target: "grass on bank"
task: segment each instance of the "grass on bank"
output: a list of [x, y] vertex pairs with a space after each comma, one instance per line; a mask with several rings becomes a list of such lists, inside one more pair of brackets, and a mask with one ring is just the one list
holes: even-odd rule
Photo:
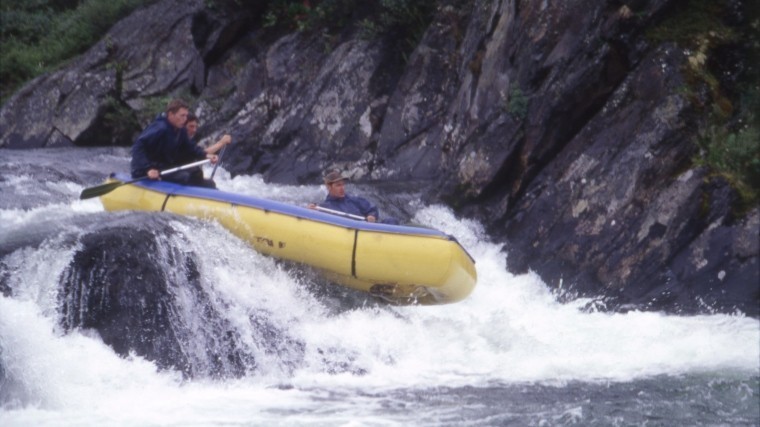
[[0, 3], [0, 102], [4, 102], [26, 82], [44, 73], [55, 69], [69, 59], [83, 52], [96, 43], [111, 26], [137, 8], [155, 2], [155, 0], [3, 0]]

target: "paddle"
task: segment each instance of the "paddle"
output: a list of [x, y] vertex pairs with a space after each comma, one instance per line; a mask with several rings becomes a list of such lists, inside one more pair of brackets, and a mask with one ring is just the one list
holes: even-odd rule
[[353, 219], [357, 220], [366, 221], [366, 218], [365, 218], [361, 216], [351, 214], [319, 206], [315, 206], [315, 210], [316, 209], [320, 211]]
[[[121, 186], [129, 184], [149, 178], [146, 176], [143, 177], [134, 179], [126, 182], [116, 181], [107, 183], [97, 186], [84, 189], [80, 195], [80, 199], [87, 199], [100, 196], [110, 192]], [[211, 161], [207, 159], [159, 172], [160, 176], [166, 175], [180, 171], [200, 166]]]
[[227, 145], [224, 145], [222, 148], [218, 157], [217, 163], [215, 164], [209, 179], [213, 179], [214, 176], [217, 169], [217, 168], [221, 162], [226, 149]]

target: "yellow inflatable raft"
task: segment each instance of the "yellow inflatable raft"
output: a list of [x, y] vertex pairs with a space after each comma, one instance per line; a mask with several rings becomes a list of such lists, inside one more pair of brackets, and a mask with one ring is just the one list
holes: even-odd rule
[[[365, 292], [397, 304], [444, 304], [460, 301], [470, 294], [477, 282], [474, 261], [460, 244], [451, 236], [436, 230], [418, 227], [369, 223], [282, 203], [215, 190], [146, 179], [119, 186], [101, 197], [105, 209], [110, 211], [121, 210], [164, 211], [196, 217], [214, 219], [260, 252], [281, 259], [294, 261], [314, 267], [332, 281]], [[128, 181], [129, 176], [114, 176], [108, 182]]]

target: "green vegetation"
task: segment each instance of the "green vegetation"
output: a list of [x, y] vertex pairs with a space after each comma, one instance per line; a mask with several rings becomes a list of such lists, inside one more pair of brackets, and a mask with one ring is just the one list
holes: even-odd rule
[[528, 102], [527, 98], [519, 87], [516, 87], [511, 90], [506, 107], [507, 112], [521, 119], [525, 118], [527, 114]]
[[[740, 212], [757, 205], [760, 200], [760, 126], [758, 114], [760, 110], [760, 69], [750, 58], [758, 58], [760, 53], [760, 17], [756, 8], [745, 4], [745, 16], [741, 23], [726, 18], [729, 7], [727, 0], [690, 0], [678, 4], [672, 14], [647, 34], [650, 41], [657, 43], [674, 42], [686, 52], [688, 56], [684, 69], [688, 86], [679, 91], [692, 101], [708, 118], [708, 122], [700, 131], [696, 142], [700, 148], [699, 155], [694, 160], [695, 164], [705, 166], [731, 183], [740, 195]], [[728, 69], [738, 66], [741, 71], [726, 73]], [[725, 61], [744, 61], [740, 64], [727, 64]]]
[[733, 185], [740, 195], [740, 201], [739, 212], [745, 211], [757, 205], [760, 188], [760, 133], [756, 122], [745, 124], [734, 132], [722, 126], [712, 126], [700, 136], [699, 143], [702, 152], [695, 162], [698, 164], [707, 166], [722, 176]]
[[270, 3], [264, 17], [264, 27], [283, 27], [288, 30], [307, 31], [312, 31], [320, 29], [333, 33], [345, 27], [350, 20], [353, 13], [357, 6], [357, 0], [326, 0], [321, 2], [313, 8], [310, 1], [286, 0], [275, 0]]
[[723, 39], [736, 39], [738, 35], [734, 28], [728, 26], [722, 21], [723, 11], [727, 2], [723, 0], [688, 0], [674, 6], [675, 11], [659, 25], [649, 30], [647, 35], [649, 39], [655, 42], [663, 42], [668, 41], [675, 42], [683, 47], [696, 48], [705, 41]]
[[103, 143], [105, 138], [111, 138], [108, 142], [112, 145], [124, 145], [125, 141], [131, 141], [135, 132], [142, 128], [137, 119], [134, 111], [122, 101], [113, 96], [108, 96], [102, 106], [104, 110], [103, 119], [103, 128], [98, 136], [101, 143]]
[[361, 21], [360, 26], [364, 37], [370, 39], [380, 35], [395, 32], [402, 34], [407, 46], [412, 49], [418, 44], [429, 24], [436, 6], [436, 2], [429, 0], [414, 1], [410, 0], [380, 0], [380, 9], [378, 13]]
[[25, 82], [48, 71], [53, 70], [72, 57], [82, 53], [97, 42], [114, 23], [138, 7], [155, 2], [157, 0], [3, 0], [0, 4], [0, 100], [4, 101]]
[[279, 27], [289, 30], [318, 33], [329, 40], [342, 31], [357, 27], [365, 39], [372, 39], [392, 33], [399, 40], [405, 42], [404, 51], [413, 49], [418, 43], [431, 20], [437, 4], [436, 0], [383, 0], [372, 2], [365, 2], [358, 0], [324, 0], [313, 6], [309, 0], [274, 0], [270, 4], [264, 18], [264, 27]]

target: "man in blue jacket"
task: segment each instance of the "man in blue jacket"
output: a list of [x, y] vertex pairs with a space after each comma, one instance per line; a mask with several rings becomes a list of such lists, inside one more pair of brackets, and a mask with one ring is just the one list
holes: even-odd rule
[[[345, 193], [345, 183], [349, 178], [342, 175], [341, 171], [335, 170], [329, 170], [323, 177], [328, 193], [325, 200], [317, 206], [349, 214], [363, 217], [369, 222], [377, 222], [379, 218], [379, 213], [378, 208], [369, 201], [361, 197], [349, 195]], [[399, 224], [394, 218], [389, 218], [381, 222], [392, 224]], [[316, 209], [317, 205], [311, 203], [310, 208]]]
[[203, 149], [192, 143], [184, 127], [190, 108], [181, 100], [175, 99], [168, 103], [166, 111], [155, 119], [141, 134], [135, 142], [132, 148], [131, 173], [133, 178], [138, 178], [146, 176], [151, 179], [161, 179], [181, 184], [216, 188], [213, 181], [202, 177], [194, 176], [191, 171], [181, 171], [161, 177], [160, 171], [182, 165], [186, 162], [208, 158], [212, 163], [216, 163], [218, 159], [216, 155], [208, 153]]

